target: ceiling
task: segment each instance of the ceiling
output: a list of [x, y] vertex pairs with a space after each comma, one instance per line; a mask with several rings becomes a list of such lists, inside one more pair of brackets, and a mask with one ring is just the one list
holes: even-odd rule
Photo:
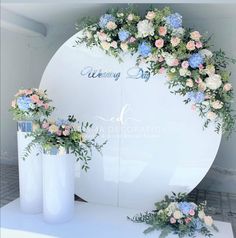
[[[74, 23], [80, 18], [87, 16], [98, 16], [105, 12], [108, 8], [113, 7], [125, 7], [129, 4], [108, 4], [94, 3], [90, 4], [86, 3], [82, 3], [78, 1], [67, 1], [65, 4], [65, 1], [48, 2], [40, 1], [42, 2], [22, 1], [18, 0], [17, 2], [11, 1], [2, 1], [1, 8], [6, 9], [11, 12], [16, 13], [17, 15], [26, 17], [27, 19], [31, 19], [44, 25], [45, 25], [49, 32], [53, 28], [62, 28], [69, 25], [74, 26]], [[220, 17], [223, 18], [235, 16], [236, 8], [236, 0], [228, 1], [232, 3], [202, 4], [189, 3], [175, 4], [152, 4], [161, 8], [167, 5], [171, 7], [176, 11], [183, 15], [186, 19], [191, 18], [216, 18]], [[136, 4], [137, 8], [138, 8], [142, 11], [147, 8], [150, 4]], [[201, 0], [196, 1], [187, 1], [190, 2], [201, 2]], [[217, 2], [223, 2], [218, 0]]]

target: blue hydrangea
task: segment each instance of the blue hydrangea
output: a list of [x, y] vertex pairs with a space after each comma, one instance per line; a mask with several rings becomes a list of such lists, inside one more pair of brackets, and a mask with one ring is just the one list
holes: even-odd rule
[[189, 92], [188, 94], [188, 98], [196, 103], [201, 103], [203, 102], [205, 98], [205, 94], [204, 93], [199, 91], [200, 92]]
[[203, 226], [202, 221], [198, 218], [192, 220], [192, 225], [195, 230], [201, 230], [201, 229]]
[[166, 17], [166, 24], [170, 27], [174, 29], [177, 29], [182, 27], [182, 17], [179, 13], [176, 13], [172, 14]]
[[111, 22], [115, 22], [115, 17], [113, 15], [109, 14], [105, 14], [100, 17], [99, 25], [101, 28], [105, 28], [108, 22], [113, 21]]
[[151, 53], [151, 45], [148, 43], [144, 41], [145, 42], [140, 43], [138, 47], [138, 51], [141, 56], [146, 57], [150, 54], [148, 53]]
[[189, 58], [188, 60], [190, 67], [194, 69], [197, 68], [204, 63], [204, 59], [202, 55], [199, 53], [194, 53], [196, 54], [192, 54]]
[[68, 120], [62, 119], [58, 119], [56, 122], [57, 127], [58, 126], [66, 125], [70, 122]]
[[189, 214], [189, 211], [193, 209], [194, 209], [194, 205], [188, 202], [180, 202], [178, 205], [179, 210], [185, 215]]
[[30, 105], [32, 102], [32, 101], [29, 97], [23, 96], [19, 97], [17, 100], [17, 104], [20, 110], [24, 111], [28, 111], [30, 107]]
[[129, 38], [130, 34], [128, 31], [124, 30], [120, 30], [118, 33], [118, 38], [119, 36], [120, 41], [124, 42], [125, 41]]

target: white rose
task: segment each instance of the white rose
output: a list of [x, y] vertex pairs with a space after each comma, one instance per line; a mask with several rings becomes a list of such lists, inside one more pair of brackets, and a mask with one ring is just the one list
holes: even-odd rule
[[204, 211], [202, 210], [198, 212], [198, 216], [202, 221], [204, 219], [205, 215]]
[[207, 114], [207, 119], [211, 120], [215, 120], [217, 116], [216, 113], [215, 113], [211, 111], [210, 110]]
[[227, 92], [231, 90], [232, 89], [232, 85], [230, 83], [226, 83], [223, 88], [224, 91]]
[[210, 89], [214, 90], [218, 89], [221, 85], [222, 84], [221, 77], [220, 75], [214, 74], [212, 75], [207, 78], [206, 78], [205, 82], [206, 80], [206, 86]]
[[128, 51], [128, 44], [127, 43], [123, 43], [123, 41], [120, 45], [121, 49], [125, 52]]
[[133, 21], [134, 17], [134, 14], [129, 14], [127, 18], [128, 21]]
[[101, 45], [104, 50], [109, 50], [109, 49], [111, 45], [111, 44], [105, 41], [103, 41], [102, 40]]
[[173, 217], [176, 219], [179, 219], [183, 217], [183, 214], [179, 211], [178, 210], [173, 213]]
[[206, 56], [206, 58], [210, 58], [214, 55], [213, 54], [210, 50], [207, 49], [203, 49], [198, 52], [205, 58]]
[[221, 109], [223, 106], [223, 102], [222, 102], [218, 100], [211, 102], [211, 107], [215, 109]]
[[186, 86], [191, 87], [193, 87], [193, 80], [191, 79], [187, 79], [186, 82]]
[[137, 25], [138, 31], [138, 37], [146, 37], [150, 35], [153, 36], [154, 34], [154, 28], [152, 22], [150, 22], [147, 20], [142, 20], [144, 21], [140, 21]]
[[180, 67], [179, 72], [180, 76], [186, 76], [187, 73], [187, 69], [181, 68]]
[[212, 226], [213, 222], [213, 220], [211, 216], [205, 216], [204, 219], [205, 224], [209, 226]]
[[148, 11], [147, 16], [146, 14], [146, 19], [151, 20], [153, 20], [155, 18], [156, 14], [154, 11]]

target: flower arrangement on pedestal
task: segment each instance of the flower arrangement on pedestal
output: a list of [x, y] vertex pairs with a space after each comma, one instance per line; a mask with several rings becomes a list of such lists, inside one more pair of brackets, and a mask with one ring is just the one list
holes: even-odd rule
[[182, 15], [173, 12], [167, 7], [161, 10], [154, 8], [148, 10], [143, 19], [138, 12], [131, 8], [125, 9], [110, 10], [98, 19], [85, 19], [82, 23], [78, 30], [82, 28], [82, 34], [76, 43], [78, 44], [85, 43], [87, 47], [98, 46], [107, 54], [117, 58], [122, 62], [122, 54], [126, 52], [137, 55], [137, 64], [146, 63], [150, 71], [154, 74], [166, 74], [168, 77], [168, 84], [173, 93], [182, 95], [186, 97], [184, 101], [186, 103], [193, 102], [192, 109], [198, 111], [199, 115], [205, 119], [204, 128], [211, 122], [216, 122], [216, 133], [221, 131], [228, 135], [233, 131], [235, 120], [231, 103], [233, 99], [233, 91], [232, 86], [229, 81], [230, 76], [230, 72], [226, 69], [229, 63], [235, 63], [235, 60], [228, 58], [222, 50], [212, 52], [209, 50], [210, 46], [209, 42], [210, 38], [207, 38], [197, 31], [190, 29], [186, 29], [182, 27]]
[[51, 100], [48, 98], [46, 90], [44, 90], [32, 88], [33, 89], [28, 89], [20, 90], [16, 93], [15, 98], [12, 102], [11, 105], [10, 111], [11, 111], [15, 120], [22, 121], [38, 120], [42, 117], [47, 117], [51, 114], [54, 109], [54, 107], [50, 106]]
[[206, 202], [202, 203], [198, 205], [192, 202], [188, 202], [186, 194], [179, 194], [177, 195], [173, 193], [173, 197], [165, 196], [165, 199], [155, 204], [156, 209], [152, 212], [145, 212], [147, 213], [137, 215], [132, 218], [128, 217], [128, 219], [134, 222], [141, 223], [145, 223], [151, 226], [144, 231], [145, 235], [146, 234], [152, 231], [157, 230], [161, 230], [160, 238], [163, 238], [167, 236], [171, 233], [178, 235], [180, 237], [188, 236], [191, 237], [199, 233], [208, 237], [212, 236], [210, 229], [218, 231], [217, 227], [214, 224], [212, 217], [205, 214]]
[[32, 142], [28, 146], [25, 153], [24, 158], [28, 156], [32, 148], [37, 144], [41, 146], [45, 153], [52, 150], [52, 149], [63, 150], [76, 156], [77, 160], [83, 162], [82, 167], [86, 172], [89, 168], [88, 163], [91, 159], [92, 150], [94, 149], [101, 153], [102, 147], [107, 143], [105, 142], [100, 144], [96, 141], [99, 136], [98, 132], [93, 138], [89, 139], [86, 134], [88, 134], [88, 129], [91, 129], [93, 125], [88, 123], [83, 123], [79, 124], [74, 116], [69, 116], [67, 120], [61, 119], [56, 120], [52, 120], [44, 119], [41, 124], [40, 127], [28, 135], [33, 138]]

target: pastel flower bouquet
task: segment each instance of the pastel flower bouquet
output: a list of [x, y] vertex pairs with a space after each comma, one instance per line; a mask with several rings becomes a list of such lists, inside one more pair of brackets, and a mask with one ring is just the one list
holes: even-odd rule
[[185, 97], [184, 102], [187, 103], [192, 102], [192, 109], [197, 111], [204, 120], [204, 129], [208, 126], [210, 122], [215, 122], [215, 129], [217, 133], [222, 132], [228, 135], [233, 131], [236, 118], [232, 109], [233, 89], [229, 81], [230, 77], [230, 73], [227, 69], [228, 63], [235, 63], [235, 59], [231, 59], [221, 50], [212, 52], [210, 49], [210, 37], [205, 36], [196, 31], [191, 29], [183, 28], [182, 23], [182, 16], [178, 13], [174, 13], [167, 7], [161, 10], [154, 8], [150, 8], [143, 17], [134, 8], [120, 9], [112, 9], [98, 19], [86, 19], [78, 26], [78, 30], [82, 29], [82, 34], [76, 42], [78, 44], [85, 43], [87, 47], [91, 47], [96, 46], [100, 48], [107, 54], [117, 58], [121, 62], [123, 53], [129, 53], [137, 57], [136, 64], [146, 63], [152, 75], [163, 74], [167, 75], [169, 87], [172, 93], [181, 95]]
[[44, 119], [38, 128], [34, 131], [28, 134], [32, 139], [32, 141], [26, 148], [24, 158], [26, 158], [30, 153], [32, 148], [37, 144], [41, 146], [45, 153], [55, 150], [63, 151], [67, 153], [71, 153], [75, 155], [78, 161], [82, 161], [82, 167], [86, 172], [89, 168], [88, 163], [91, 159], [91, 156], [93, 149], [101, 153], [101, 148], [107, 143], [105, 142], [99, 144], [97, 141], [99, 134], [98, 132], [93, 138], [89, 138], [88, 133], [89, 129], [91, 129], [93, 125], [88, 123], [83, 123], [79, 124], [74, 116], [69, 116], [67, 120], [62, 119], [54, 120], [50, 120]]
[[165, 199], [155, 204], [156, 209], [151, 212], [145, 212], [147, 213], [137, 215], [132, 218], [128, 217], [128, 219], [134, 222], [139, 223], [145, 223], [151, 226], [144, 231], [145, 235], [146, 234], [155, 230], [161, 230], [160, 238], [168, 237], [167, 236], [172, 233], [178, 235], [179, 238], [187, 236], [192, 237], [199, 233], [207, 237], [211, 237], [212, 235], [211, 230], [219, 231], [214, 224], [212, 217], [205, 214], [206, 206], [206, 202], [197, 205], [194, 203], [187, 200], [186, 194], [177, 193], [177, 196], [174, 192], [172, 196], [165, 196]]
[[31, 121], [38, 120], [42, 117], [47, 117], [51, 114], [54, 109], [55, 108], [49, 105], [51, 101], [48, 97], [47, 94], [46, 90], [42, 90], [33, 88], [32, 89], [28, 89], [20, 90], [16, 93], [15, 98], [12, 102], [11, 105], [10, 111], [12, 112], [14, 120], [23, 121]]

